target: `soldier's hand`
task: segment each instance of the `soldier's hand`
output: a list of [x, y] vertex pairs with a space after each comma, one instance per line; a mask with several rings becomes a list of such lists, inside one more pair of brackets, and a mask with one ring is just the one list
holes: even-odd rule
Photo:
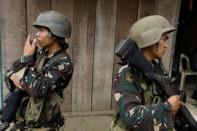
[[31, 40], [31, 35], [28, 35], [24, 48], [23, 56], [30, 56], [35, 54], [36, 48], [36, 39]]
[[16, 74], [15, 73], [11, 75], [10, 80], [12, 80], [15, 86], [21, 90], [23, 90], [22, 85], [21, 87], [21, 83]]
[[168, 100], [169, 104], [170, 103], [172, 107], [172, 111], [175, 115], [176, 113], [180, 107], [181, 103], [180, 98], [178, 95], [173, 95], [175, 96], [171, 96]]

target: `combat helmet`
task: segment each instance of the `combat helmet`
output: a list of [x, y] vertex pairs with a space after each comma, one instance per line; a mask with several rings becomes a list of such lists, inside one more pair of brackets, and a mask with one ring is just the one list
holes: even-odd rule
[[139, 47], [140, 48], [144, 48], [152, 45], [158, 43], [163, 33], [167, 32], [171, 32], [175, 30], [175, 28], [169, 24], [168, 20], [162, 16], [158, 15], [150, 15], [152, 16], [147, 16], [141, 19], [134, 23], [132, 27], [130, 28], [129, 37], [136, 42]]
[[37, 18], [36, 22], [33, 23], [33, 26], [36, 27], [46, 27], [50, 30], [53, 35], [63, 38], [69, 38], [71, 35], [71, 24], [67, 17], [64, 15], [56, 11], [44, 11], [46, 12], [42, 12]]

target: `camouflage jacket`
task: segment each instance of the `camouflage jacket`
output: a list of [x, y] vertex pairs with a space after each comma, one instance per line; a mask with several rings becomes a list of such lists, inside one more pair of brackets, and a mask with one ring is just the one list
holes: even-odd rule
[[[48, 94], [54, 91], [58, 92], [62, 92], [62, 91], [68, 84], [72, 76], [73, 69], [73, 65], [71, 60], [69, 56], [66, 52], [65, 49], [62, 49], [53, 54], [50, 58], [47, 55], [48, 52], [47, 49], [42, 49], [37, 52], [36, 57], [30, 56], [26, 57], [25, 55], [13, 63], [11, 67], [8, 70], [5, 75], [5, 81], [7, 86], [10, 91], [14, 89], [14, 85], [12, 81], [10, 80], [10, 76], [14, 73], [25, 67], [25, 72], [21, 81], [22, 85], [25, 90], [31, 97], [36, 98], [43, 98], [47, 96], [47, 94]], [[38, 65], [41, 60], [44, 56], [44, 60], [45, 59], [41, 70], [38, 69]]]
[[131, 67], [131, 68], [126, 65], [122, 67], [119, 71], [118, 76], [115, 80], [114, 92], [114, 96], [118, 106], [118, 110], [120, 117], [125, 124], [124, 127], [126, 127], [131, 130], [138, 130], [142, 131], [144, 130], [149, 131], [153, 131], [154, 129], [154, 125], [159, 124], [163, 125], [161, 128], [171, 129], [172, 127], [172, 123], [170, 123], [172, 120], [171, 106], [170, 103], [166, 102], [159, 97], [163, 95], [162, 92], [157, 85], [154, 84], [154, 82], [150, 81], [145, 78], [140, 71], [135, 68]]
[[[25, 57], [24, 56], [14, 62], [10, 69], [7, 72], [5, 76], [5, 81], [8, 88], [11, 91], [15, 89], [14, 83], [10, 80], [10, 76], [15, 73], [24, 68], [25, 68], [24, 74], [21, 80], [22, 86], [24, 90], [22, 94], [25, 95], [24, 96], [19, 107], [16, 115], [16, 119], [20, 118], [23, 121], [33, 121], [34, 125], [54, 126], [52, 124], [59, 126], [58, 120], [62, 118], [60, 114], [60, 105], [62, 102], [63, 95], [63, 91], [67, 86], [72, 76], [73, 70], [73, 64], [69, 56], [64, 48], [54, 53], [52, 56], [48, 57], [48, 53], [47, 49], [43, 49], [37, 52], [37, 54], [35, 57], [31, 56]], [[59, 97], [54, 98], [54, 93]], [[38, 111], [40, 113], [33, 114]], [[41, 66], [38, 65], [42, 62]], [[38, 105], [38, 108], [34, 107]], [[52, 122], [55, 121], [56, 123]]]

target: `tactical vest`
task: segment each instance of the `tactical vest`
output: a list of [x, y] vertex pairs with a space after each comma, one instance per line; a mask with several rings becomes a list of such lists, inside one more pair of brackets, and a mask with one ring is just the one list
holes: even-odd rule
[[[34, 127], [51, 127], [49, 126], [55, 127], [59, 127], [63, 125], [64, 123], [63, 124], [63, 118], [61, 118], [62, 120], [55, 120], [57, 117], [61, 117], [60, 108], [60, 107], [63, 102], [63, 98], [56, 92], [54, 92], [50, 94], [44, 99], [36, 99], [29, 96], [23, 98], [19, 107], [18, 108], [16, 115], [16, 125], [18, 124], [19, 126], [22, 122], [23, 123], [25, 124], [21, 126]], [[55, 61], [56, 63], [56, 60], [64, 56], [65, 56], [65, 52], [61, 52], [63, 53], [58, 54], [53, 58], [49, 60], [49, 66], [52, 66]], [[42, 57], [37, 65], [37, 69], [41, 70], [42, 67], [44, 62], [43, 61], [43, 57], [45, 56], [42, 56]], [[48, 67], [49, 69], [52, 67]]]

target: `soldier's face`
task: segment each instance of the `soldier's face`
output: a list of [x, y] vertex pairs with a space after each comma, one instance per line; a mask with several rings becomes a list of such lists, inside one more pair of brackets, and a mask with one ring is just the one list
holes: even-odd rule
[[169, 33], [164, 33], [161, 37], [157, 45], [156, 43], [153, 47], [154, 53], [155, 58], [159, 59], [162, 58], [162, 57], [165, 53], [168, 47], [168, 45]]
[[47, 28], [41, 27], [39, 27], [37, 33], [36, 34], [36, 38], [40, 47], [45, 48], [46, 48], [52, 45], [54, 41], [53, 40], [50, 33]]

